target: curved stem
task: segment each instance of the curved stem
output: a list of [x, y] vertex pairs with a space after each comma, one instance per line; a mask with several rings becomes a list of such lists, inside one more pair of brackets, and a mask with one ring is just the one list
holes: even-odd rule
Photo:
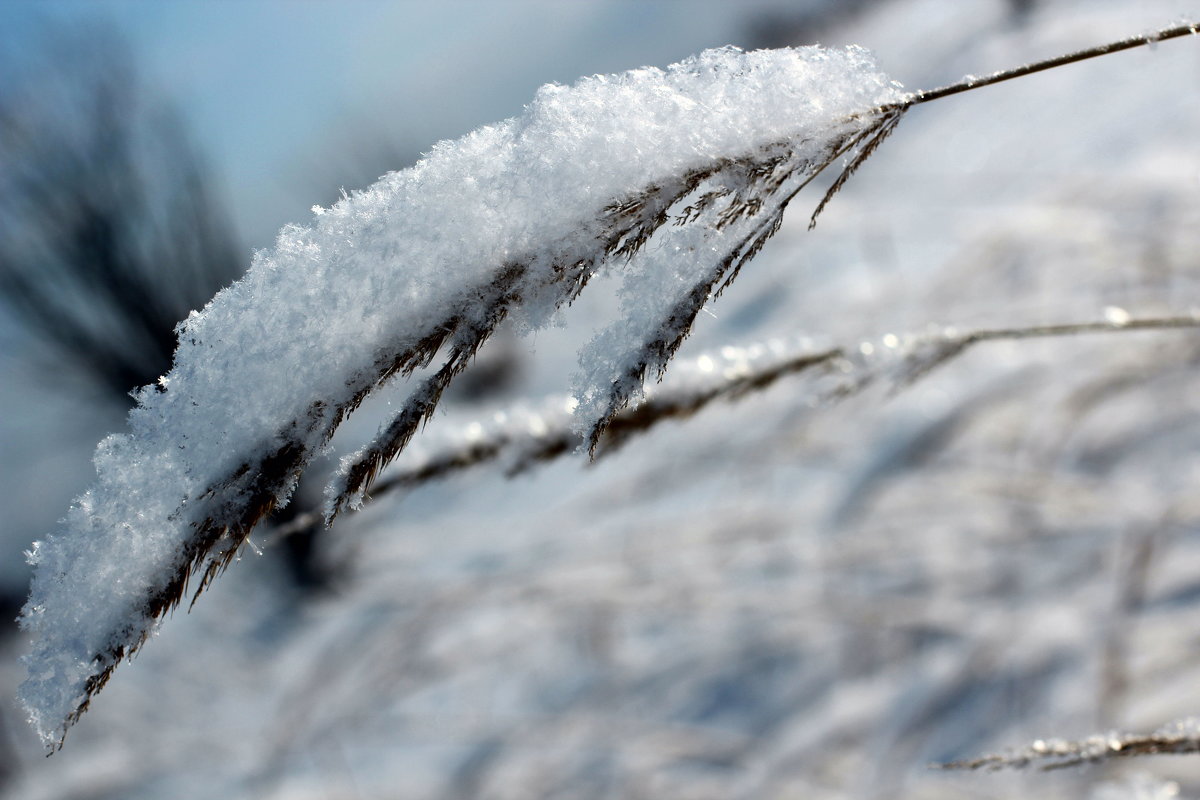
[[1193, 22], [1159, 30], [1153, 33], [1137, 36], [1024, 65], [1020, 67], [999, 71], [983, 77], [973, 77], [939, 88], [914, 92], [901, 106], [911, 106], [972, 90], [1053, 68], [1128, 49], [1155, 44], [1159, 42], [1188, 35], [1200, 35], [1200, 23]]

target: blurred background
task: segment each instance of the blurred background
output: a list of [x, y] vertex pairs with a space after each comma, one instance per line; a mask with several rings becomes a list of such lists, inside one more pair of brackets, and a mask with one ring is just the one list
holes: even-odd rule
[[[56, 757], [45, 759], [13, 700], [23, 639], [9, 622], [0, 639], [0, 794], [16, 798], [1079, 797], [1169, 791], [1200, 798], [1200, 768], [1193, 757], [1058, 774], [962, 775], [929, 771], [927, 763], [1116, 727], [1148, 730], [1199, 710], [1200, 541], [1195, 486], [1200, 473], [1200, 336], [1184, 331], [984, 345], [900, 392], [868, 392], [833, 407], [816, 407], [803, 380], [653, 431], [595, 466], [563, 461], [512, 481], [485, 469], [384, 499], [334, 528], [265, 541], [113, 678]], [[676, 61], [710, 46], [865, 45], [904, 86], [919, 90], [1176, 23], [1176, 0], [747, 0], [384, 2], [9, 2], [0, 7], [0, 612], [14, 618], [30, 577], [22, 554], [89, 484], [95, 442], [123, 426], [132, 390], [169, 370], [175, 323], [237, 277], [282, 226], [417, 160], [434, 142], [519, 113], [541, 83]], [[1072, 66], [915, 109], [807, 233], [808, 200], [699, 326], [680, 357], [801, 334], [848, 344], [940, 326], [1011, 326], [1192, 313], [1200, 306], [1200, 42], [1187, 39]], [[564, 315], [565, 326], [524, 340], [507, 331], [491, 342], [428, 432], [452, 431], [508, 405], [564, 391], [577, 348], [616, 308], [602, 284]], [[283, 513], [313, 508], [320, 482]], [[370, 413], [342, 438], [370, 435]]]

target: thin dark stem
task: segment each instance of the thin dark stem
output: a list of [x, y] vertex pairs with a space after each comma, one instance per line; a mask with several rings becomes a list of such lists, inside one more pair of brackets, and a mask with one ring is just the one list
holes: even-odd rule
[[1046, 325], [1021, 328], [975, 330], [962, 336], [965, 342], [979, 342], [1003, 339], [1007, 340], [1052, 337], [1079, 334], [1111, 332], [1134, 330], [1157, 330], [1177, 328], [1194, 328], [1200, 325], [1200, 320], [1192, 316], [1137, 319], [1129, 320]]
[[999, 71], [983, 77], [973, 77], [939, 88], [916, 92], [900, 105], [907, 107], [976, 89], [1049, 69], [1132, 48], [1154, 44], [1158, 42], [1189, 35], [1200, 35], [1200, 23], [1193, 22], [1163, 29], [1153, 33], [1132, 37], [1115, 42], [1086, 49], [1011, 69]]
[[1016, 340], [1136, 330], [1155, 330], [1193, 328], [1200, 327], [1200, 318], [1193, 316], [1134, 319], [1113, 319], [1100, 322], [1057, 324], [1016, 328], [983, 329], [962, 333], [947, 332], [938, 342], [942, 347], [936, 349], [930, 357], [914, 360], [913, 368], [904, 379], [895, 385], [898, 390], [917, 381], [933, 370], [965, 352], [968, 348], [981, 343], [999, 340]]
[[1192, 22], [1102, 45], [978, 77], [973, 76], [953, 84], [930, 90], [916, 91], [905, 96], [902, 100], [873, 108], [869, 112], [852, 114], [845, 120], [870, 120], [859, 133], [844, 141], [830, 158], [815, 168], [805, 181], [793, 190], [783, 201], [784, 208], [794, 196], [835, 160], [854, 151], [853, 157], [827, 192], [810, 218], [809, 230], [816, 226], [817, 218], [835, 194], [894, 129], [905, 111], [913, 106], [934, 100], [1095, 57], [1188, 35], [1200, 35], [1200, 23]]

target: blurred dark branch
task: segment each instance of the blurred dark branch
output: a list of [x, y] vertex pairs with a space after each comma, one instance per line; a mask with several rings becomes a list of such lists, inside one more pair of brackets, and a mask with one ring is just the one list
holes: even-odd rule
[[[20, 323], [40, 358], [58, 372], [67, 365], [108, 397], [124, 402], [130, 389], [152, 382], [169, 369], [175, 345], [174, 325], [241, 272], [230, 226], [212, 200], [202, 164], [172, 112], [148, 108], [120, 38], [92, 31], [49, 35], [40, 56], [9, 79], [0, 95], [0, 248], [0, 300]], [[87, 36], [85, 50], [77, 39]]]

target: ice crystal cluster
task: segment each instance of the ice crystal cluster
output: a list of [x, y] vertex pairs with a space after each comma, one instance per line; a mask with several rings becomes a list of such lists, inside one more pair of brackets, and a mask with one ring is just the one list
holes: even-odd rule
[[286, 500], [305, 465], [326, 445], [339, 423], [379, 384], [439, 362], [441, 369], [415, 383], [410, 404], [392, 420], [358, 489], [432, 411], [444, 387], [503, 318], [514, 315], [525, 330], [541, 326], [575, 297], [595, 271], [610, 267], [625, 275], [620, 320], [584, 350], [576, 391], [582, 429], [594, 428], [636, 394], [647, 371], [662, 370], [702, 304], [726, 283], [774, 230], [791, 193], [874, 121], [873, 110], [903, 97], [863, 50], [809, 48], [745, 53], [732, 48], [708, 51], [663, 70], [647, 68], [542, 87], [520, 116], [435, 145], [423, 160], [315, 214], [310, 224], [285, 227], [272, 248], [255, 253], [249, 273], [179, 325], [174, 367], [154, 385], [139, 389], [126, 432], [108, 437], [96, 449], [96, 483], [74, 503], [59, 530], [34, 546], [29, 558], [38, 567], [21, 625], [35, 638], [20, 696], [46, 743], [57, 745], [119, 662], [142, 644], [161, 616], [227, 564], [256, 522]]

